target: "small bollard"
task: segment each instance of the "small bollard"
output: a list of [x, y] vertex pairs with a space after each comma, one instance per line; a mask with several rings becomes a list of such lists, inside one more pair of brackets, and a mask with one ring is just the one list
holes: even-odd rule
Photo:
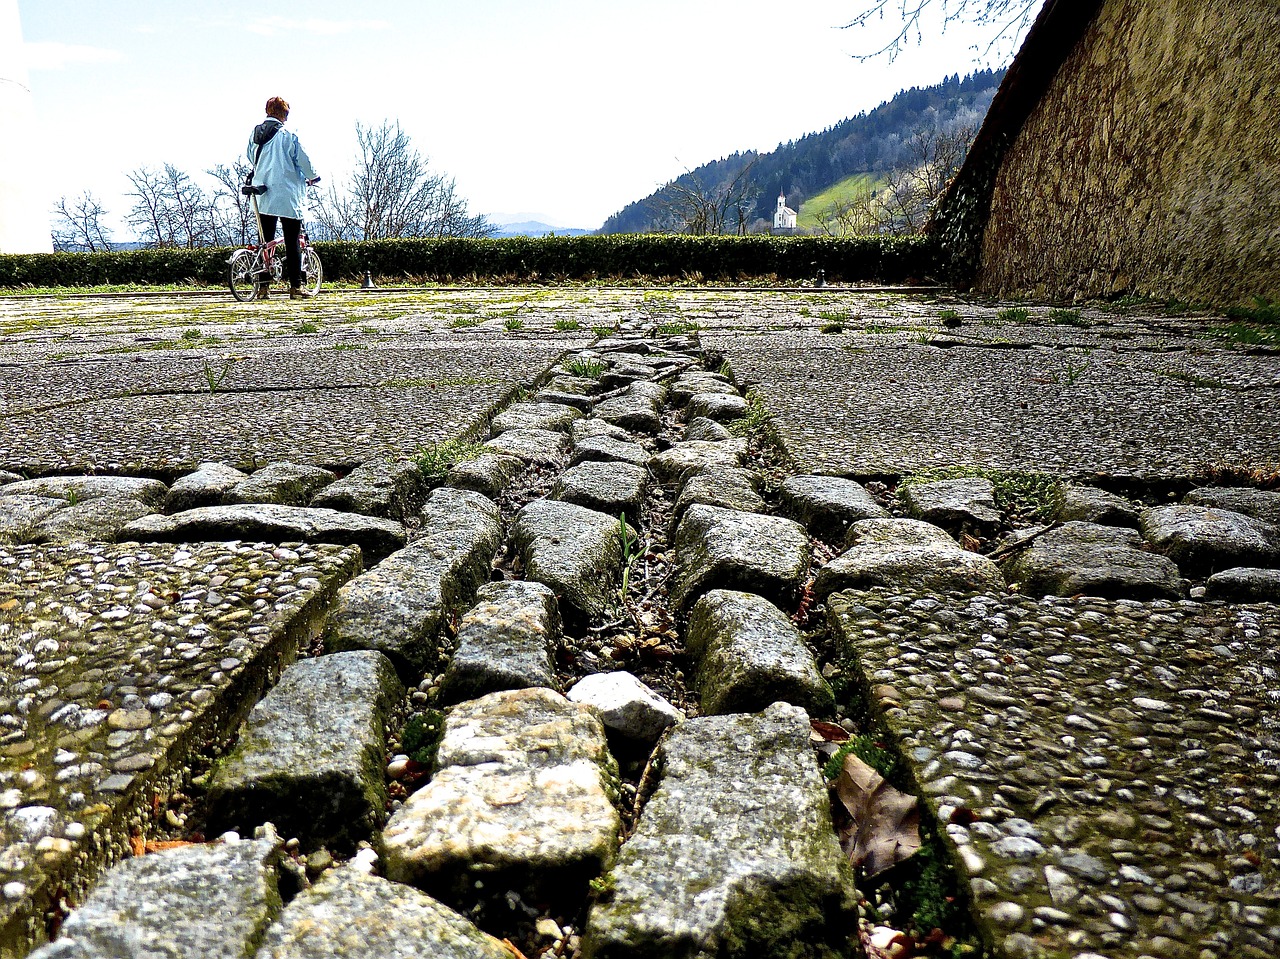
[[825, 270], [819, 269], [817, 272], [817, 276], [814, 282], [815, 287], [825, 287]]
[[364, 279], [360, 289], [376, 289], [370, 270], [366, 270]]

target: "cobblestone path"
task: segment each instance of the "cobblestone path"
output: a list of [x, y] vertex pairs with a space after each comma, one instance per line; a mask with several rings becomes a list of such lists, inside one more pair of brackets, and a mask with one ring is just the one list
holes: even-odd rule
[[[551, 291], [337, 295], [294, 313], [275, 303], [229, 308], [212, 300], [0, 301], [0, 877], [0, 957], [198, 956], [991, 957], [1207, 959], [1280, 955], [1280, 350], [1234, 345], [1213, 319], [1013, 310], [858, 292]], [[921, 852], [880, 872], [849, 854], [852, 825], [823, 765], [844, 741], [918, 802]]]

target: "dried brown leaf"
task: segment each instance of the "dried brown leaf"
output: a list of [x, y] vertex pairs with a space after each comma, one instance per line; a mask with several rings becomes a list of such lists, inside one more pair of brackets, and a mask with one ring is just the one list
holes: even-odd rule
[[842, 743], [850, 739], [850, 735], [842, 726], [820, 720], [811, 719], [811, 733], [810, 742], [817, 742], [822, 741], [829, 742]]
[[919, 811], [916, 798], [896, 790], [877, 772], [857, 757], [849, 753], [844, 759], [843, 766], [834, 784], [836, 795], [850, 815], [852, 823], [841, 831], [841, 843], [853, 866], [862, 868], [866, 875], [873, 876], [910, 857], [920, 848]]

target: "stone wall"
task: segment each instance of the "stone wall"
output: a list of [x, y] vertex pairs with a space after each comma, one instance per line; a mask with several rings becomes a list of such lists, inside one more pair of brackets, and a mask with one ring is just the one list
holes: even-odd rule
[[1030, 115], [996, 175], [977, 286], [985, 292], [1063, 298], [1129, 293], [1221, 305], [1250, 304], [1254, 295], [1280, 299], [1280, 125], [1277, 121], [1276, 91], [1280, 86], [1280, 6], [1273, 0], [1242, 0], [1225, 8], [1195, 0], [1108, 0]]

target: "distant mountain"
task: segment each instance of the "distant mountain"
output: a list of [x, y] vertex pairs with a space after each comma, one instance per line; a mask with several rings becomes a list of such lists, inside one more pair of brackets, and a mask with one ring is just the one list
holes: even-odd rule
[[576, 236], [587, 235], [595, 231], [585, 229], [556, 227], [540, 221], [530, 221], [496, 224], [497, 230], [492, 235], [496, 237], [506, 237], [519, 236], [540, 237], [553, 233], [558, 236]]
[[[744, 177], [750, 199], [746, 222], [772, 221], [778, 195], [785, 194], [787, 206], [798, 211], [805, 200], [858, 173], [881, 177], [906, 160], [909, 140], [920, 129], [935, 129], [948, 133], [964, 125], [978, 128], [1006, 71], [983, 70], [964, 78], [954, 75], [933, 86], [907, 89], [869, 112], [845, 119], [825, 130], [782, 144], [769, 154], [749, 151], [714, 160], [674, 180], [675, 185], [709, 192], [732, 181], [751, 165]], [[606, 220], [600, 233], [647, 232], [681, 227], [672, 214], [681, 207], [675, 198], [678, 191], [669, 183], [648, 197], [632, 203]]]

